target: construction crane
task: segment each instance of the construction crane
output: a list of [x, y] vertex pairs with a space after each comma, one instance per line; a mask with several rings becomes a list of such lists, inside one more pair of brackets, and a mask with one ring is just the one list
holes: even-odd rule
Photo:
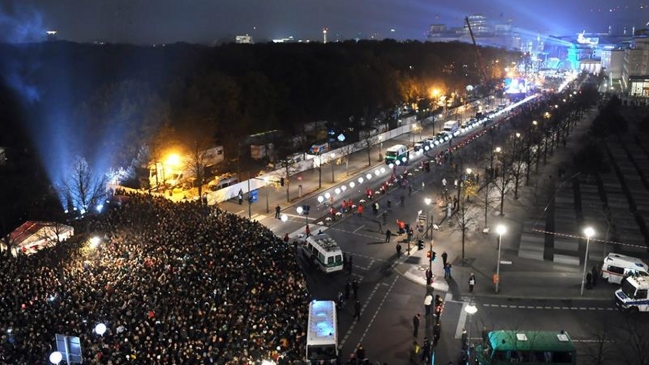
[[481, 53], [478, 46], [473, 32], [471, 26], [468, 16], [465, 19], [474, 47], [476, 55], [480, 73], [482, 84], [487, 84], [488, 80], [487, 74], [484, 66]]

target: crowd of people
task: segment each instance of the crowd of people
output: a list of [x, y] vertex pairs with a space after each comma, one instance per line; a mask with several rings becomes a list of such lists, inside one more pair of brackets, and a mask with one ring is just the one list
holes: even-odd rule
[[[3, 256], [0, 265], [0, 364], [47, 364], [50, 353], [56, 350], [55, 333], [80, 337], [85, 364], [251, 364], [273, 359], [281, 364], [297, 364], [304, 356], [309, 297], [305, 279], [296, 262], [294, 250], [262, 225], [212, 207], [201, 206], [196, 203], [173, 203], [162, 198], [135, 194], [122, 199], [121, 206], [112, 208], [101, 216], [82, 222], [86, 233], [32, 256], [12, 258]], [[93, 234], [101, 238], [100, 243], [93, 249], [88, 242]], [[99, 322], [108, 327], [104, 335], [94, 332]]]

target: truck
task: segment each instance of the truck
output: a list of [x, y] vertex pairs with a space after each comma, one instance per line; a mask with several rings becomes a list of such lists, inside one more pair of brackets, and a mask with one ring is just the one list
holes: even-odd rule
[[637, 275], [633, 275], [625, 278], [622, 282], [622, 287], [615, 292], [615, 302], [618, 309], [624, 312], [632, 313], [645, 312], [649, 311], [649, 276]]
[[454, 136], [459, 129], [460, 125], [460, 122], [456, 120], [452, 120], [444, 123], [444, 125], [443, 130], [450, 134]]

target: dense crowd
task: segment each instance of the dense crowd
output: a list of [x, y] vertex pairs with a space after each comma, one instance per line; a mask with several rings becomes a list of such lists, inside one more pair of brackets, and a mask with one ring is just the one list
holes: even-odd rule
[[[305, 280], [296, 262], [293, 250], [262, 225], [214, 208], [202, 207], [195, 203], [172, 203], [164, 199], [142, 195], [129, 195], [121, 205], [86, 224], [88, 235], [83, 239], [73, 239], [29, 257], [4, 258], [0, 264], [0, 364], [46, 364], [49, 354], [55, 350], [55, 334], [80, 336], [85, 364], [245, 364], [273, 359], [282, 364], [292, 364], [304, 356], [304, 334], [308, 313], [308, 295]], [[97, 234], [102, 240], [96, 248], [89, 247], [88, 237]], [[93, 331], [99, 322], [109, 329], [101, 336]]]

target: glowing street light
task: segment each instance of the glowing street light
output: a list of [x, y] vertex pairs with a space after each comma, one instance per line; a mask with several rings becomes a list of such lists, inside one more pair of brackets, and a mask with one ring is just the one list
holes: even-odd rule
[[288, 221], [288, 216], [286, 214], [282, 214], [280, 220], [281, 218], [281, 221], [285, 223], [286, 222]]
[[91, 248], [97, 248], [101, 241], [101, 239], [97, 236], [94, 236], [89, 239], [90, 244]]
[[98, 323], [95, 327], [95, 334], [96, 332], [99, 336], [103, 336], [107, 329], [106, 325], [102, 323]]
[[178, 166], [180, 163], [180, 157], [179, 155], [174, 153], [167, 156], [166, 161], [165, 161], [167, 165], [174, 166]]
[[593, 228], [589, 226], [584, 229], [584, 234], [587, 238], [587, 242], [584, 260], [584, 266], [582, 278], [580, 295], [583, 295], [584, 290], [584, 286], [586, 275], [586, 271], [588, 262], [589, 244], [590, 239], [595, 233]]
[[471, 327], [472, 317], [476, 312], [477, 314], [477, 308], [474, 303], [469, 303], [465, 308], [465, 312], [467, 313], [469, 318], [469, 322], [467, 334], [467, 346], [468, 358], [470, 358], [471, 340]]
[[61, 362], [63, 357], [61, 352], [57, 351], [55, 351], [51, 353], [49, 357], [49, 361], [53, 364], [57, 365]]

